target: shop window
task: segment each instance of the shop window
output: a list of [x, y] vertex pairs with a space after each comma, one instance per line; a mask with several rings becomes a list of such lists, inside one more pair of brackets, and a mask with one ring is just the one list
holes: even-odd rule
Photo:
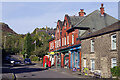
[[116, 34], [112, 34], [114, 35], [111, 35], [111, 48], [112, 50], [116, 49]]
[[116, 58], [112, 58], [111, 61], [111, 65], [112, 69], [113, 67], [117, 66], [117, 62]]

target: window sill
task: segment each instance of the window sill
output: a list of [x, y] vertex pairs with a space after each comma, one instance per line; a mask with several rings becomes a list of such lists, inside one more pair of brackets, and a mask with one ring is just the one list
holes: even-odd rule
[[90, 54], [94, 54], [96, 52], [90, 52]]
[[117, 51], [117, 49], [112, 49], [109, 51]]

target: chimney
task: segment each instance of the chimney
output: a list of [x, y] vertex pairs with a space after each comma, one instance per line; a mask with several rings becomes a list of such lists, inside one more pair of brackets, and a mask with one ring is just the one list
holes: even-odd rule
[[79, 16], [84, 16], [85, 14], [84, 9], [80, 9]]
[[101, 16], [104, 16], [104, 8], [102, 3], [100, 9]]

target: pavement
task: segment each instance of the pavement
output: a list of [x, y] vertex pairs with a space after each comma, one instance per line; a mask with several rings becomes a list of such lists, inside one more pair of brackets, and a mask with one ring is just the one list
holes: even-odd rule
[[79, 71], [75, 71], [75, 72], [70, 69], [66, 68], [62, 68], [58, 67], [58, 68], [53, 67], [48, 69], [51, 70], [63, 73], [69, 74], [78, 78], [93, 78], [88, 76], [82, 75], [83, 74]]

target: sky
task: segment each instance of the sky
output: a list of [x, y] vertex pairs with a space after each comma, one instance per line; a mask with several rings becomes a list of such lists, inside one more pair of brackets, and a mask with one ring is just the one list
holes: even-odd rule
[[[9, 27], [13, 29], [13, 30], [19, 34], [27, 34], [25, 33], [32, 32], [35, 28], [39, 27], [38, 28], [46, 27], [47, 26], [51, 28], [55, 28], [57, 24], [56, 22], [59, 20], [62, 20], [63, 22], [65, 14], [69, 14], [67, 15], [71, 16], [75, 15], [78, 16], [78, 11], [79, 13], [80, 9], [84, 9], [84, 10], [86, 13], [87, 16], [89, 14], [95, 10], [100, 10], [101, 2], [2, 2], [2, 22], [3, 22], [9, 25]], [[118, 2], [103, 2], [105, 10], [106, 13], [118, 19]]]

